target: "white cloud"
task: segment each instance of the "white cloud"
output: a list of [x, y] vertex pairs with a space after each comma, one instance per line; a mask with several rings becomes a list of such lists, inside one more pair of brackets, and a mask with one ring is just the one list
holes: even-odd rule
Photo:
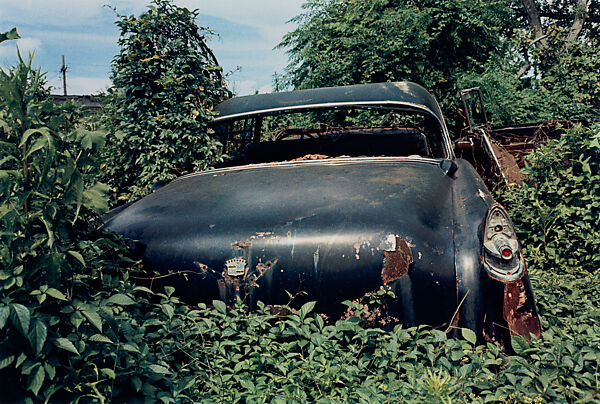
[[34, 38], [22, 38], [18, 40], [5, 42], [0, 47], [0, 62], [4, 65], [12, 65], [16, 63], [17, 59], [17, 46], [24, 59], [26, 59], [29, 53], [33, 53], [40, 50], [42, 42], [40, 39]]
[[259, 87], [259, 83], [254, 80], [229, 80], [228, 83], [229, 88], [233, 91], [235, 95], [239, 96], [255, 94], [258, 90], [258, 93], [269, 93], [273, 90], [271, 85], [263, 85]]
[[212, 0], [185, 0], [178, 3], [189, 8], [198, 8], [201, 13], [221, 17], [241, 24], [245, 24], [255, 26], [264, 26], [283, 25], [290, 19], [299, 13], [304, 0], [223, 0], [218, 1]]
[[[123, 14], [138, 14], [146, 9], [151, 0], [0, 0], [0, 26], [9, 29], [16, 26], [20, 33], [28, 37], [20, 45], [23, 53], [38, 48], [36, 60], [41, 61], [46, 71], [50, 71], [53, 85], [62, 90], [58, 74], [58, 64], [51, 55], [66, 54], [69, 66], [80, 71], [71, 70], [78, 76], [67, 77], [70, 94], [83, 94], [97, 91], [111, 82], [106, 78], [91, 77], [102, 73], [97, 65], [107, 64], [110, 56], [105, 55], [109, 46], [117, 42], [116, 29], [112, 22], [116, 19], [104, 5], [109, 4]], [[198, 10], [201, 16], [198, 23], [211, 26], [210, 17], [221, 19], [225, 27], [230, 27], [225, 39], [214, 38], [209, 44], [227, 71], [241, 65], [242, 71], [229, 76], [240, 94], [251, 94], [257, 89], [262, 92], [271, 91], [270, 78], [274, 71], [282, 72], [287, 60], [283, 50], [272, 50], [281, 40], [284, 34], [294, 28], [287, 21], [302, 12], [301, 6], [306, 0], [174, 0], [177, 5]], [[1, 44], [0, 49], [0, 64], [14, 64], [15, 57], [14, 44]], [[94, 49], [100, 57], [90, 57]], [[253, 30], [254, 34], [249, 36], [244, 34]], [[84, 55], [80, 61], [74, 55]], [[34, 38], [41, 38], [44, 42], [44, 49], [40, 40]], [[83, 46], [87, 52], [81, 51]]]
[[87, 43], [93, 46], [97, 46], [98, 44], [109, 45], [116, 45], [118, 38], [118, 34], [111, 35], [87, 33], [73, 32], [50, 30], [32, 30], [28, 32], [37, 37], [48, 38], [52, 38], [59, 37], [61, 42], [68, 43]]
[[[0, 21], [10, 21], [14, 23], [30, 23], [34, 21], [42, 22], [46, 25], [73, 26], [84, 24], [86, 20], [99, 16], [103, 11], [103, 7], [106, 3], [124, 13], [132, 12], [137, 14], [146, 9], [150, 1], [146, 0], [15, 0], [2, 0], [2, 9], [0, 13]], [[299, 13], [304, 0], [177, 0], [175, 4], [192, 9], [198, 9], [202, 14], [215, 16], [246, 25], [261, 26], [284, 25], [286, 21]]]
[[84, 25], [86, 21], [99, 15], [103, 12], [103, 5], [108, 2], [105, 0], [40, 0], [2, 0], [2, 10], [0, 17], [1, 21], [10, 21], [14, 24], [29, 24], [37, 22], [47, 25], [70, 26]]
[[[201, 14], [214, 16], [230, 20], [237, 23], [255, 26], [283, 25], [290, 19], [300, 13], [301, 6], [306, 0], [176, 0], [175, 3], [179, 6], [191, 9], [198, 9]], [[146, 0], [111, 0], [110, 4], [116, 6], [118, 10], [121, 7], [131, 8], [134, 12], [138, 13], [146, 8], [149, 2]]]
[[[106, 91], [111, 84], [110, 79], [106, 78], [87, 77], [67, 76], [67, 93], [70, 95], [77, 95], [94, 94], [102, 91]], [[53, 87], [52, 93], [57, 94], [63, 94], [63, 88], [62, 77], [57, 77], [50, 80], [49, 85]]]

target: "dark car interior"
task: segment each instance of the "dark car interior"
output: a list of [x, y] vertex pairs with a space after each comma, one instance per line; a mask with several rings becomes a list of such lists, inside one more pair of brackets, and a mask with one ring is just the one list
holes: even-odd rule
[[425, 135], [413, 129], [381, 129], [376, 131], [356, 131], [334, 136], [323, 136], [316, 138], [299, 138], [253, 143], [247, 145], [245, 156], [245, 161], [250, 164], [271, 162], [275, 156], [280, 161], [294, 160], [309, 155], [321, 155], [331, 157], [346, 156], [350, 157], [369, 156], [403, 156], [416, 155], [427, 158], [430, 154]]
[[308, 160], [342, 157], [350, 157], [413, 156], [435, 158], [444, 158], [439, 128], [435, 123], [425, 120], [403, 120], [394, 122], [389, 115], [369, 115], [366, 119], [364, 114], [357, 119], [349, 119], [347, 115], [340, 116], [339, 111], [335, 111], [337, 115], [295, 118], [277, 117], [256, 117], [227, 122], [215, 127], [215, 131], [223, 146], [224, 161], [215, 165], [216, 168], [281, 161]]

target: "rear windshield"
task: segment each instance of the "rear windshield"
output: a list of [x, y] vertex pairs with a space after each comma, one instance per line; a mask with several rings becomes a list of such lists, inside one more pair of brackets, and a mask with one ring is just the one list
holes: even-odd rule
[[298, 112], [230, 120], [216, 124], [214, 129], [221, 144], [225, 162], [216, 165], [220, 167], [281, 161], [290, 161], [344, 157], [413, 156], [436, 158], [445, 158], [442, 131], [438, 122], [428, 115], [394, 109], [368, 107], [370, 108], [349, 108]]

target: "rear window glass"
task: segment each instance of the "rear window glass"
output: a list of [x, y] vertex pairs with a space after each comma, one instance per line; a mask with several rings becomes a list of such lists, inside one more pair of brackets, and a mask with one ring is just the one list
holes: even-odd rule
[[368, 107], [370, 108], [349, 108], [298, 112], [233, 120], [218, 123], [214, 128], [216, 134], [222, 145], [225, 160], [217, 166], [228, 166], [271, 162], [344, 157], [413, 156], [436, 158], [445, 158], [442, 131], [438, 122], [428, 115], [394, 109]]

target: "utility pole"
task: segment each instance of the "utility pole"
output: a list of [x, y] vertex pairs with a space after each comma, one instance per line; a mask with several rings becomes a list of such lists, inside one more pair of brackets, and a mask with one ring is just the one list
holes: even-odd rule
[[62, 65], [61, 72], [63, 76], [63, 88], [64, 96], [67, 96], [66, 76], [67, 67], [66, 66], [65, 61], [65, 57], [66, 56], [62, 55]]

